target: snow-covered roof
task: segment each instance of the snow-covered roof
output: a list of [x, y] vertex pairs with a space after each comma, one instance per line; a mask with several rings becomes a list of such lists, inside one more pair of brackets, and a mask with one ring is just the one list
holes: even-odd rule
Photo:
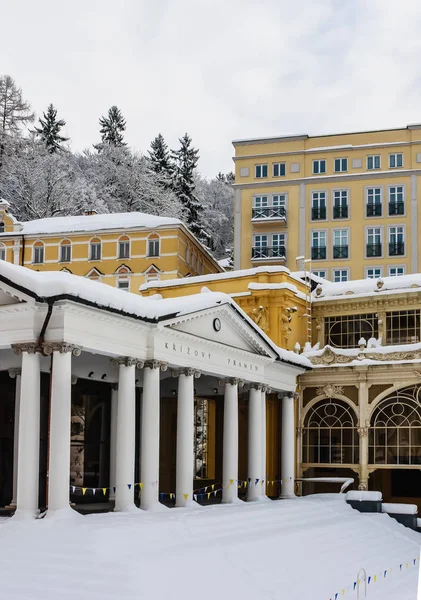
[[218, 260], [219, 265], [224, 268], [226, 268], [230, 266], [232, 258], [228, 257], [226, 258], [225, 258]]
[[395, 293], [417, 291], [421, 290], [421, 274], [409, 274], [411, 275], [393, 276], [376, 279], [351, 280], [346, 282], [335, 282], [325, 281], [321, 282], [313, 292], [313, 296], [316, 301], [331, 300], [329, 299], [345, 296], [360, 297], [369, 296], [387, 293]]
[[134, 318], [150, 322], [156, 322], [224, 305], [230, 305], [249, 325], [263, 340], [281, 360], [296, 365], [311, 368], [310, 362], [298, 356], [294, 353], [285, 351], [281, 352], [273, 342], [235, 302], [229, 295], [221, 292], [210, 292], [165, 299], [158, 295], [151, 297], [144, 297], [121, 290], [102, 283], [61, 271], [47, 271], [43, 272], [33, 271], [27, 268], [0, 261], [0, 280], [39, 301], [46, 302], [67, 299]]
[[[30, 235], [37, 235], [69, 233], [135, 228], [155, 229], [164, 226], [177, 226], [182, 223], [179, 219], [175, 218], [157, 216], [139, 212], [129, 212], [125, 213], [111, 213], [57, 217], [38, 219], [21, 223], [22, 227], [19, 231], [19, 234]], [[10, 232], [2, 235], [16, 235], [16, 232]]]

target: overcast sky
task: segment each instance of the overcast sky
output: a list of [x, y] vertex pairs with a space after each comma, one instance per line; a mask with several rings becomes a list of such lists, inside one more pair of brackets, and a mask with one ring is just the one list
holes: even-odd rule
[[67, 122], [66, 130], [75, 151], [99, 141], [98, 119], [114, 103], [121, 109], [127, 121], [126, 142], [144, 153], [153, 138], [161, 131], [171, 147], [177, 146], [179, 137], [188, 131], [201, 155], [199, 169], [207, 176], [232, 169], [232, 139], [293, 133], [313, 133], [394, 127], [421, 121], [421, 0], [192, 0], [54, 0], [0, 0], [0, 74], [11, 74], [38, 115], [52, 102]]

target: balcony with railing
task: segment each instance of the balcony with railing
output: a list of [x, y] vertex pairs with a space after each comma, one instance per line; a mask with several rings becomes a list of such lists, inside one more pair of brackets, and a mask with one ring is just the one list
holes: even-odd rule
[[389, 245], [389, 256], [400, 256], [404, 255], [404, 242], [390, 242]]
[[326, 259], [327, 254], [326, 250], [326, 246], [321, 246], [317, 247], [312, 247], [311, 250], [311, 256], [312, 260], [322, 260]]
[[404, 202], [402, 201], [397, 201], [395, 202], [389, 202], [389, 215], [403, 215], [404, 213]]
[[367, 244], [366, 249], [366, 253], [367, 257], [380, 257], [382, 254], [382, 244], [380, 243], [376, 243], [374, 244]]
[[285, 261], [286, 259], [286, 250], [285, 246], [278, 245], [280, 246], [261, 246], [252, 248], [252, 261], [265, 260], [269, 260], [274, 259]]
[[334, 245], [333, 248], [333, 258], [336, 259], [348, 259], [349, 255], [349, 249], [348, 245]]
[[312, 210], [311, 215], [312, 213], [312, 220], [325, 220], [326, 218], [326, 207], [316, 208], [313, 207]]
[[252, 221], [269, 220], [275, 221], [279, 220], [286, 221], [286, 210], [284, 206], [270, 206], [266, 207], [252, 207]]
[[382, 205], [380, 204], [367, 204], [366, 209], [366, 213], [367, 217], [377, 217], [382, 216]]
[[336, 219], [347, 219], [348, 217], [348, 206], [334, 206], [333, 209], [333, 218]]

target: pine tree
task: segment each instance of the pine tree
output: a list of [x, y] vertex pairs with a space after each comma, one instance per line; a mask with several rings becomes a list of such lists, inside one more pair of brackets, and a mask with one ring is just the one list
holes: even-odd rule
[[161, 133], [151, 142], [151, 150], [148, 150], [150, 160], [151, 168], [156, 173], [171, 177], [174, 171], [174, 167], [171, 158], [168, 147]]
[[15, 81], [8, 75], [0, 77], [0, 170], [2, 166], [4, 155], [6, 151], [6, 147], [11, 138], [18, 135], [22, 125], [25, 125], [34, 120], [34, 113], [31, 112], [30, 104], [23, 100], [21, 89], [17, 87]]
[[179, 139], [181, 146], [178, 151], [172, 151], [172, 157], [175, 163], [174, 184], [174, 191], [183, 205], [185, 217], [187, 224], [191, 230], [203, 243], [208, 244], [210, 239], [209, 235], [205, 232], [202, 223], [202, 218], [203, 206], [195, 194], [195, 189], [194, 174], [199, 158], [198, 150], [192, 147], [192, 141], [187, 132], [183, 137]]
[[48, 111], [43, 113], [43, 119], [39, 118], [40, 127], [35, 127], [35, 132], [41, 139], [44, 143], [48, 152], [52, 154], [63, 149], [62, 144], [70, 139], [60, 135], [60, 130], [65, 126], [66, 122], [63, 119], [57, 120], [57, 110], [51, 103], [46, 110]]
[[104, 145], [108, 145], [116, 147], [126, 146], [123, 140], [123, 133], [126, 128], [126, 122], [121, 112], [117, 106], [113, 106], [109, 109], [107, 117], [102, 117], [98, 120], [101, 127], [100, 132], [102, 140], [101, 144], [94, 146], [98, 149]]

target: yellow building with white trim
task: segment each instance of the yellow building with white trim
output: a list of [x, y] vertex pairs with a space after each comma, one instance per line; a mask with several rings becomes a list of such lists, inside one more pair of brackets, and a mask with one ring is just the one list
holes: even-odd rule
[[414, 273], [420, 271], [421, 249], [417, 246], [421, 223], [421, 193], [420, 186], [421, 164], [421, 124], [398, 129], [316, 136], [298, 135], [238, 140], [233, 142], [235, 150], [235, 269], [244, 269], [259, 265], [280, 264], [295, 270], [297, 257], [302, 256], [311, 261], [311, 271], [322, 277], [335, 281]]
[[19, 223], [9, 211], [9, 203], [0, 199], [0, 259], [41, 271], [50, 270], [64, 270], [80, 276], [88, 277], [128, 291], [137, 292], [140, 285], [148, 281], [170, 279], [219, 272], [223, 270], [214, 258], [179, 219], [137, 213], [99, 214], [95, 213], [77, 216], [48, 218]]

